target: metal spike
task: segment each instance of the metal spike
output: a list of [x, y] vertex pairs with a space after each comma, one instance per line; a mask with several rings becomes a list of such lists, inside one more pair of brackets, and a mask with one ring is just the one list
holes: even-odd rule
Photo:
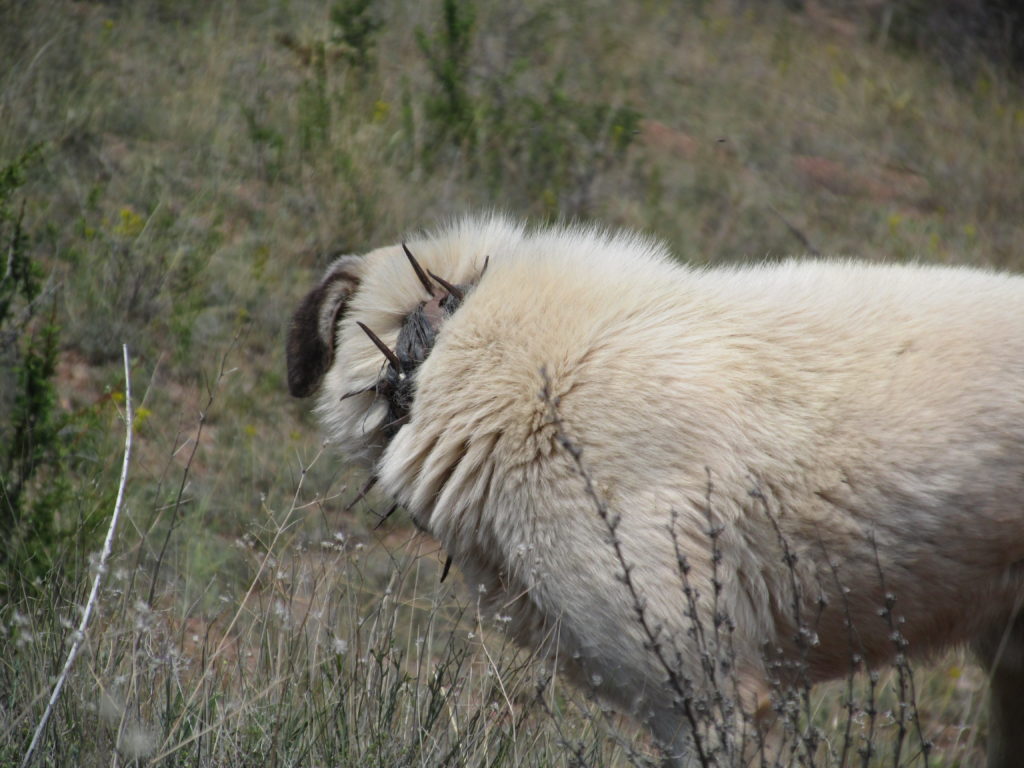
[[365, 497], [378, 481], [378, 477], [374, 474], [363, 487], [359, 493], [344, 509], [345, 512], [351, 511], [352, 508], [358, 503], [365, 498]]
[[379, 521], [375, 524], [374, 529], [375, 530], [379, 529], [386, 521], [397, 509], [399, 505], [396, 501], [381, 517]]
[[357, 325], [363, 330], [384, 355], [395, 370], [401, 373], [402, 369], [401, 362], [397, 355], [372, 331], [362, 322], [356, 321]]
[[430, 295], [434, 294], [435, 288], [427, 274], [415, 258], [405, 243], [402, 243], [402, 247], [416, 274], [420, 282]]
[[409, 422], [411, 418], [411, 414], [405, 414], [382, 426], [381, 429], [386, 430], [395, 427], [399, 427], [403, 426]]
[[456, 286], [443, 279], [432, 272], [428, 271], [429, 275], [452, 295], [460, 301], [464, 299], [464, 292]]
[[447, 577], [452, 563], [452, 556], [448, 555], [444, 566], [442, 572], [440, 579], [440, 583], [443, 583]]
[[366, 387], [345, 394], [339, 399], [342, 401], [358, 395], [377, 390], [378, 383], [374, 382]]

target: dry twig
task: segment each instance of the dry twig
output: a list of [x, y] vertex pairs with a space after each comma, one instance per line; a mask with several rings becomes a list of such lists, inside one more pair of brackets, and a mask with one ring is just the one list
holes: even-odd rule
[[50, 717], [58, 700], [71, 668], [81, 649], [90, 617], [97, 600], [100, 583], [106, 570], [119, 517], [123, 505], [132, 444], [133, 416], [131, 397], [130, 363], [127, 345], [123, 345], [123, 354], [125, 377], [125, 448], [117, 496], [107, 533], [98, 563], [90, 594], [86, 603], [79, 626], [73, 635], [72, 645], [62, 670], [57, 679], [45, 710], [22, 761], [21, 768], [27, 768], [31, 761]]

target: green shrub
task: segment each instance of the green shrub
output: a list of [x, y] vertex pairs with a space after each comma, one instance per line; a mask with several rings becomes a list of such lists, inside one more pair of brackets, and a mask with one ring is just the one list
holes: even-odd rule
[[[59, 406], [55, 381], [60, 338], [57, 295], [59, 290], [52, 279], [44, 280], [44, 269], [32, 256], [33, 238], [25, 229], [25, 202], [15, 203], [16, 194], [26, 180], [26, 172], [39, 155], [40, 149], [35, 147], [0, 170], [0, 247], [6, 256], [0, 275], [0, 539], [0, 567], [6, 570], [0, 593], [11, 586], [6, 577], [11, 574], [25, 586], [52, 569], [71, 539], [80, 544], [79, 551], [94, 543], [98, 525], [94, 493], [81, 493], [78, 481], [96, 467], [92, 446], [97, 434], [96, 407], [70, 413]], [[75, 473], [89, 463], [93, 467], [83, 476]]]
[[470, 59], [476, 10], [473, 3], [456, 0], [442, 0], [442, 24], [437, 36], [432, 40], [422, 28], [416, 29], [416, 41], [428, 64], [436, 85], [436, 91], [427, 96], [424, 103], [424, 111], [432, 131], [428, 146], [431, 156], [444, 142], [451, 142], [457, 146], [465, 144], [471, 146], [474, 142], [474, 111], [469, 89], [470, 73]]
[[0, 171], [0, 247], [6, 257], [0, 277], [0, 409], [0, 535], [7, 546], [0, 548], [0, 559], [5, 565], [22, 556], [34, 568], [48, 566], [56, 536], [54, 517], [68, 489], [59, 471], [63, 460], [60, 435], [63, 420], [57, 408], [54, 381], [59, 331], [56, 322], [56, 304], [52, 285], [44, 285], [41, 267], [30, 258], [30, 236], [24, 231], [24, 202], [14, 203], [15, 192], [24, 184], [27, 167], [36, 158], [37, 150], [31, 150]]
[[375, 38], [383, 23], [371, 10], [375, 0], [338, 0], [331, 6], [330, 17], [334, 29], [331, 38], [332, 43], [338, 46], [340, 54], [351, 66], [362, 74], [372, 67]]

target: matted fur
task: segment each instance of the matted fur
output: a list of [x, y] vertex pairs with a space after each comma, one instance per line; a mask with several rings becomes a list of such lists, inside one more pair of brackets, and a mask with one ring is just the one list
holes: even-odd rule
[[[598, 495], [619, 522], [615, 533], [650, 622], [695, 681], [702, 661], [691, 630], [696, 619], [710, 625], [715, 572], [721, 585], [717, 608], [736, 625], [731, 639], [742, 707], [764, 708], [772, 675], [767, 659], [802, 657], [810, 682], [848, 674], [855, 653], [874, 666], [896, 654], [890, 621], [879, 613], [888, 598], [912, 653], [972, 640], [995, 673], [992, 765], [1010, 765], [1024, 746], [1024, 705], [998, 702], [1024, 681], [1024, 632], [1014, 623], [1024, 583], [1024, 279], [972, 269], [814, 261], [706, 270], [681, 267], [657, 242], [580, 227], [528, 231], [502, 218], [469, 219], [407, 243], [423, 266], [453, 283], [476, 285], [441, 328], [434, 349], [418, 371], [410, 421], [388, 444], [379, 428], [388, 408], [373, 392], [340, 398], [379, 379], [384, 358], [355, 323], [361, 321], [393, 347], [405, 317], [428, 297], [397, 245], [341, 261], [350, 292], [319, 291], [341, 305], [305, 315], [336, 318], [326, 374], [315, 382], [318, 416], [343, 452], [370, 461], [384, 488], [439, 540], [474, 587], [480, 584], [492, 609], [508, 616], [519, 639], [567, 661], [571, 672], [652, 727], [663, 744], [682, 746], [684, 721], [663, 667], [648, 648], [604, 522], [560, 436], [578, 444]], [[289, 352], [290, 367], [302, 363], [302, 337], [319, 331], [297, 316]], [[678, 555], [685, 556], [699, 617], [688, 616]], [[708, 529], [719, 528], [714, 565]], [[553, 423], [550, 399], [557, 403], [562, 435]]]

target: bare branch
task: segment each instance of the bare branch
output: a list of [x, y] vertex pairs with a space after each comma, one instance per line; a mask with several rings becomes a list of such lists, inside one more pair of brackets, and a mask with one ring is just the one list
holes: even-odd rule
[[125, 413], [126, 435], [123, 461], [117, 496], [107, 533], [98, 563], [90, 594], [86, 603], [79, 626], [73, 635], [73, 641], [63, 668], [55, 684], [46, 708], [21, 763], [21, 768], [27, 768], [30, 764], [49, 719], [58, 700], [71, 668], [80, 651], [91, 614], [97, 601], [100, 582], [106, 571], [120, 513], [123, 507], [132, 443], [133, 422], [134, 418], [131, 397], [130, 360], [127, 345], [123, 345], [123, 352], [125, 379]]

